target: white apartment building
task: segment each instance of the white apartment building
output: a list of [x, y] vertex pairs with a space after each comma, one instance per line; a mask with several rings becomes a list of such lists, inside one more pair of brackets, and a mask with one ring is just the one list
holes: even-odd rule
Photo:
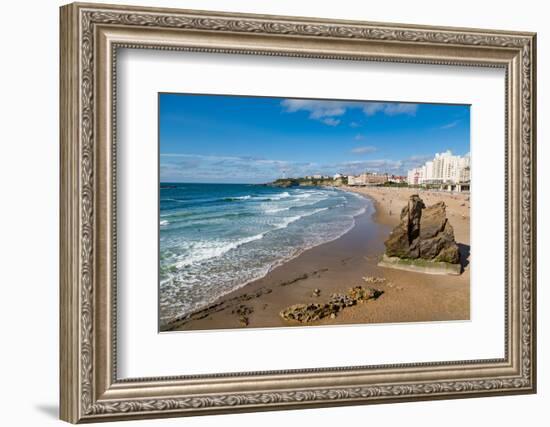
[[425, 163], [423, 166], [409, 170], [407, 177], [408, 185], [435, 184], [452, 184], [465, 183], [470, 181], [470, 158], [469, 153], [464, 156], [454, 156], [450, 150], [442, 153], [436, 153], [434, 159]]
[[407, 183], [410, 185], [418, 185], [422, 184], [425, 180], [426, 172], [426, 166], [422, 166], [424, 167], [415, 168], [411, 170], [408, 171], [407, 178]]
[[432, 177], [433, 175], [434, 162], [433, 161], [429, 161], [425, 163], [424, 168], [424, 179], [428, 179], [428, 177]]

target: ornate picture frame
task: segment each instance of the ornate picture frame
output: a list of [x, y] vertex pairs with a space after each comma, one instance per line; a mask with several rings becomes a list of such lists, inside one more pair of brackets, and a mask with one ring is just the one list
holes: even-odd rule
[[[530, 393], [536, 392], [536, 163], [536, 35], [531, 33], [299, 18], [76, 3], [61, 7], [60, 122], [61, 147], [60, 292], [60, 349], [61, 419], [72, 423], [299, 408]], [[117, 248], [116, 231], [116, 64], [118, 48], [167, 50], [423, 64], [464, 65], [504, 68], [506, 75], [506, 147], [505, 278], [505, 358], [497, 359], [260, 372], [226, 373], [193, 376], [122, 379], [117, 378], [116, 289]]]

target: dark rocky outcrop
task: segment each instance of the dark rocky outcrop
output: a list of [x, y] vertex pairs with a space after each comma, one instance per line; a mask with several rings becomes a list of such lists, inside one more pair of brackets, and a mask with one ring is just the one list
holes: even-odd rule
[[265, 184], [259, 184], [264, 186], [285, 188], [296, 187], [339, 187], [343, 186], [347, 184], [347, 178], [338, 178], [334, 179], [330, 177], [325, 177], [323, 178], [281, 178], [269, 183]]
[[392, 232], [385, 242], [386, 250], [386, 256], [407, 259], [418, 259], [455, 264], [460, 263], [460, 255], [458, 246], [455, 241], [453, 229], [446, 215], [446, 206], [444, 202], [439, 202], [427, 208], [419, 195], [412, 195], [401, 213], [401, 222]]
[[235, 314], [239, 316], [239, 321], [242, 326], [248, 326], [249, 322], [249, 317], [254, 311], [252, 307], [245, 305], [239, 305], [238, 307], [233, 310], [232, 309], [232, 314]]
[[295, 187], [300, 185], [300, 183], [297, 179], [290, 178], [286, 179], [278, 179], [266, 185], [273, 187], [287, 188], [291, 187]]

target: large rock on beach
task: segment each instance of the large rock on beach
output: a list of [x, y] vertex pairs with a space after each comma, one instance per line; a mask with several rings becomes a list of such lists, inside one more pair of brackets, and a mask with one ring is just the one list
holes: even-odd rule
[[384, 243], [386, 247], [386, 256], [412, 260], [419, 259], [456, 264], [460, 263], [460, 255], [458, 246], [455, 241], [453, 228], [446, 216], [446, 206], [444, 202], [439, 202], [427, 208], [419, 195], [412, 195], [401, 213], [401, 220]]

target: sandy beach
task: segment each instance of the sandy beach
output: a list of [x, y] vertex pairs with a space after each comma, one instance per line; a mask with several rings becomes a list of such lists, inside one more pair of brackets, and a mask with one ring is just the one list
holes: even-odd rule
[[[363, 277], [375, 277], [383, 280], [374, 287], [384, 292], [381, 296], [343, 310], [335, 317], [311, 322], [306, 325], [410, 322], [456, 320], [467, 320], [470, 316], [470, 271], [469, 264], [470, 232], [469, 201], [468, 194], [426, 191], [416, 189], [381, 187], [349, 187], [344, 190], [358, 193], [372, 200], [375, 210], [355, 217], [355, 226], [340, 238], [305, 251], [295, 258], [273, 269], [266, 276], [220, 298], [208, 307], [195, 313], [190, 317], [171, 324], [166, 330], [200, 330], [294, 326], [306, 326], [297, 322], [286, 321], [279, 316], [280, 311], [293, 304], [325, 302], [333, 293], [343, 293], [355, 286], [366, 286]], [[447, 216], [454, 229], [455, 237], [460, 249], [463, 272], [458, 276], [444, 276], [396, 270], [376, 266], [384, 250], [383, 242], [391, 231], [399, 222], [400, 212], [411, 194], [419, 194], [427, 206], [443, 200], [447, 207]]]

